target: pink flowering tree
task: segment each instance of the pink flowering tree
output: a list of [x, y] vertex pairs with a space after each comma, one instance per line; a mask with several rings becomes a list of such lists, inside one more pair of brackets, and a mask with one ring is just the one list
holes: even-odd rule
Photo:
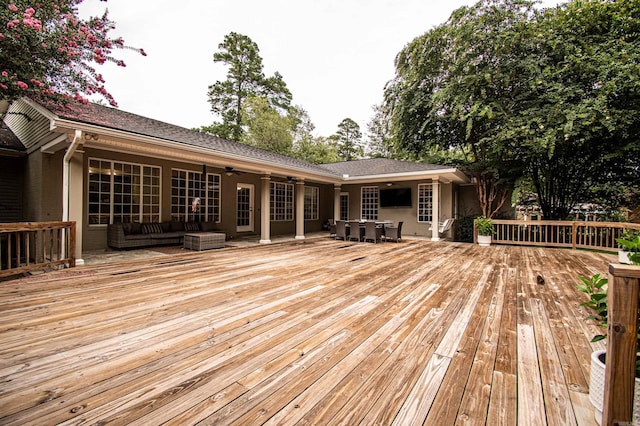
[[23, 96], [63, 103], [72, 99], [86, 103], [90, 97], [100, 97], [113, 106], [117, 106], [115, 100], [105, 87], [105, 82], [96, 67], [110, 61], [124, 68], [125, 63], [113, 56], [114, 51], [120, 49], [132, 49], [145, 56], [145, 51], [126, 46], [122, 38], [112, 38], [109, 34], [115, 27], [114, 21], [109, 21], [106, 10], [102, 17], [92, 17], [86, 20], [80, 19], [77, 14], [77, 6], [84, 0], [9, 0], [8, 4], [0, 5], [0, 100], [11, 101]]

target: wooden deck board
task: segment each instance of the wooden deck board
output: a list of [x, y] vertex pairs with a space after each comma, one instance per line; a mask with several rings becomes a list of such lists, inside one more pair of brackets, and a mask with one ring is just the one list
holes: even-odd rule
[[501, 246], [483, 248], [469, 244], [408, 240], [395, 244], [370, 244], [314, 239], [308, 241], [201, 252], [83, 267], [0, 283], [0, 424], [110, 423], [115, 424], [400, 424], [591, 424], [593, 412], [587, 401], [590, 337], [599, 330], [581, 319], [587, 314], [579, 305], [584, 296], [575, 290], [577, 275], [605, 271], [615, 256], [566, 250]]

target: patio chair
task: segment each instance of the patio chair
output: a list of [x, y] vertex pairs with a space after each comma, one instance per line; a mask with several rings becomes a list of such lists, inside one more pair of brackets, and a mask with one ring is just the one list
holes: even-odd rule
[[334, 239], [341, 239], [346, 241], [347, 237], [345, 221], [339, 220], [335, 223], [336, 230], [335, 231]]
[[377, 225], [374, 221], [367, 221], [365, 224], [365, 230], [364, 241], [372, 241], [376, 243], [381, 240], [382, 236], [382, 227]]
[[358, 221], [349, 221], [349, 230], [348, 239], [350, 240], [355, 239], [359, 241], [361, 241], [361, 240], [363, 236], [362, 230], [360, 227], [360, 222]]
[[[438, 236], [439, 236], [450, 230], [452, 226], [456, 219], [450, 218], [443, 221], [445, 222], [440, 222], [438, 228]], [[432, 235], [433, 233], [433, 226], [430, 226], [429, 230], [432, 231]]]
[[333, 219], [329, 219], [329, 231], [330, 237], [335, 237], [336, 233], [336, 224], [334, 220]]
[[393, 226], [385, 227], [385, 241], [388, 240], [393, 240], [397, 242], [402, 239], [401, 234], [403, 222], [404, 221], [400, 221], [397, 227]]

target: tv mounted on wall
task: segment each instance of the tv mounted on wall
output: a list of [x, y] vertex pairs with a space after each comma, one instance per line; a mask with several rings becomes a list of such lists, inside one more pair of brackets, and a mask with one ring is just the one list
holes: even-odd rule
[[380, 189], [379, 193], [380, 195], [380, 208], [389, 207], [411, 207], [412, 203], [411, 194], [411, 188], [388, 188], [386, 189]]

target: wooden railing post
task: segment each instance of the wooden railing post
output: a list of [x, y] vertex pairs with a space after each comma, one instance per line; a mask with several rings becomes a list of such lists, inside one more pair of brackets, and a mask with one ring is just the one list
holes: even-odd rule
[[610, 264], [609, 269], [610, 279], [608, 287], [608, 329], [603, 410], [603, 425], [615, 425], [632, 421], [637, 343], [638, 299], [640, 292], [640, 266]]
[[68, 239], [68, 248], [69, 252], [67, 257], [69, 258], [69, 267], [76, 267], [76, 259], [75, 255], [76, 245], [76, 222], [72, 221], [69, 226]]

